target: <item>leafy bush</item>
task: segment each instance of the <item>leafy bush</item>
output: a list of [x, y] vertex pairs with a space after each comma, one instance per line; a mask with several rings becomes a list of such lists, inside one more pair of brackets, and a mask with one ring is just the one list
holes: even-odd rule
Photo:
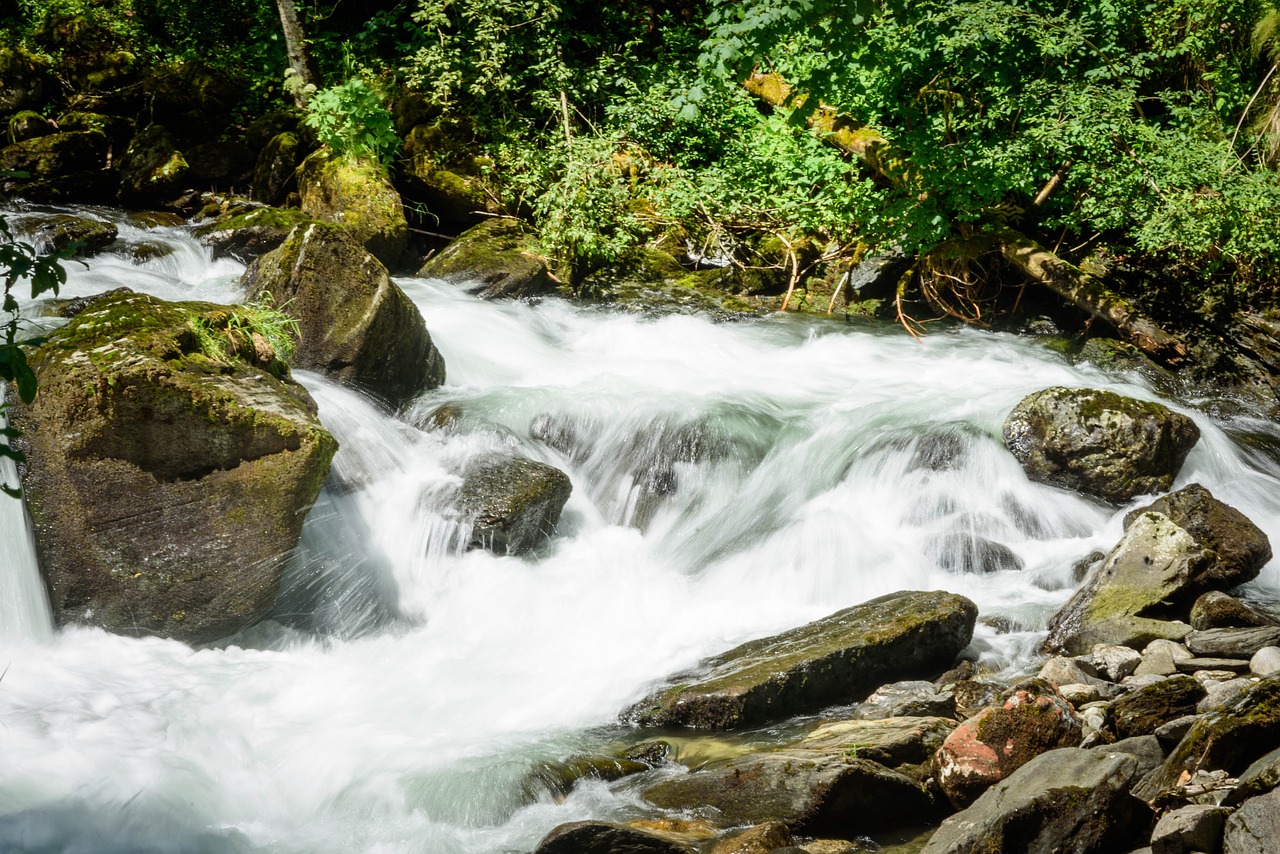
[[309, 99], [304, 122], [316, 131], [317, 137], [341, 156], [360, 159], [369, 159], [388, 165], [402, 145], [395, 131], [391, 115], [379, 96], [360, 79], [354, 78], [340, 85], [320, 90]]

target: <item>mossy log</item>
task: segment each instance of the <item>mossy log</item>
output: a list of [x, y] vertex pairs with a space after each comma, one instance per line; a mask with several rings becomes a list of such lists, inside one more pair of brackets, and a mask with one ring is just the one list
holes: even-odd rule
[[1130, 343], [1137, 347], [1153, 360], [1167, 366], [1176, 367], [1188, 361], [1190, 354], [1187, 345], [1166, 332], [1150, 318], [1106, 287], [1103, 283], [1058, 256], [1029, 237], [1012, 228], [998, 228], [994, 233], [1001, 255], [1026, 275], [1091, 315], [1109, 323]]
[[[995, 247], [1005, 259], [1025, 275], [1096, 318], [1106, 321], [1128, 341], [1156, 362], [1172, 367], [1180, 366], [1190, 359], [1188, 347], [1098, 280], [1058, 256], [1031, 238], [1007, 226], [1001, 226], [994, 231]], [[826, 142], [853, 157], [878, 178], [895, 185], [906, 185], [910, 179], [909, 161], [900, 153], [895, 154], [886, 139], [877, 131], [840, 114], [830, 107], [821, 104], [808, 118], [809, 127], [821, 134]], [[753, 73], [743, 83], [744, 89], [771, 106], [783, 106], [791, 96], [791, 87], [777, 73]]]

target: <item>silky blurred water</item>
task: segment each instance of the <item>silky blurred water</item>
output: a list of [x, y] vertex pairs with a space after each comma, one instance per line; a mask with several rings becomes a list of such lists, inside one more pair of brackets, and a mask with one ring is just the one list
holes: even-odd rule
[[[125, 639], [82, 627], [49, 631], [40, 594], [25, 522], [15, 501], [0, 503], [0, 669], [0, 850], [99, 852], [525, 852], [556, 824], [583, 818], [625, 818], [649, 813], [630, 784], [587, 783], [562, 802], [523, 783], [535, 765], [627, 736], [616, 713], [666, 675], [734, 645], [900, 589], [948, 589], [974, 598], [985, 617], [1005, 617], [1012, 633], [981, 626], [971, 651], [995, 669], [1029, 667], [1047, 618], [1071, 591], [1075, 561], [1118, 540], [1123, 513], [1028, 481], [1000, 441], [1000, 423], [1022, 396], [1050, 385], [1089, 386], [1155, 399], [1140, 378], [1073, 364], [1031, 340], [962, 329], [915, 340], [897, 330], [787, 316], [720, 324], [698, 317], [647, 318], [564, 303], [481, 302], [440, 281], [404, 279], [448, 365], [448, 382], [393, 416], [356, 393], [299, 372], [341, 445], [330, 481], [310, 516], [273, 620], [223, 644], [196, 650], [172, 641]], [[468, 459], [513, 452], [553, 464], [571, 475], [574, 490], [553, 539], [522, 559], [460, 550], [466, 536], [447, 509]], [[181, 229], [126, 226], [118, 245], [71, 272], [68, 296], [126, 285], [168, 299], [238, 300], [238, 263], [214, 260]], [[1180, 403], [1169, 404], [1195, 418], [1203, 433], [1175, 486], [1199, 481], [1273, 535], [1280, 530], [1280, 468], [1268, 455], [1240, 449], [1221, 425]], [[1252, 589], [1274, 597], [1280, 581], [1273, 563]], [[1226, 427], [1280, 439], [1269, 422], [1243, 422]]]

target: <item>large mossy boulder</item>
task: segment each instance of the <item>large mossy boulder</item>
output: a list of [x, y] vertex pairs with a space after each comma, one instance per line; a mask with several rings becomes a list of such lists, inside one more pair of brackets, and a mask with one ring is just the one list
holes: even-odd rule
[[552, 466], [528, 458], [496, 456], [478, 460], [465, 470], [462, 483], [453, 499], [456, 511], [470, 526], [468, 548], [482, 548], [501, 554], [523, 554], [537, 547], [551, 534], [571, 493], [572, 486], [568, 476]]
[[1112, 706], [1111, 721], [1118, 737], [1122, 739], [1154, 733], [1160, 726], [1176, 719], [1196, 714], [1198, 702], [1205, 697], [1206, 691], [1200, 683], [1189, 675], [1173, 675], [1168, 678], [1137, 689], [1117, 699]]
[[46, 95], [54, 86], [54, 79], [49, 69], [47, 60], [41, 59], [23, 48], [14, 46], [0, 47], [0, 116], [38, 107], [47, 100]]
[[1182, 639], [1191, 627], [1181, 621], [1187, 619], [1195, 599], [1209, 590], [1228, 588], [1252, 580], [1272, 555], [1269, 540], [1261, 530], [1237, 510], [1215, 499], [1203, 486], [1192, 484], [1126, 516], [1126, 533], [1111, 552], [1091, 569], [1079, 589], [1051, 619], [1043, 650], [1085, 654], [1097, 643], [1116, 643], [1140, 648], [1154, 639]]
[[93, 301], [31, 356], [41, 389], [33, 405], [16, 407], [14, 422], [24, 433], [20, 444], [29, 456], [23, 482], [56, 622], [85, 623], [130, 636], [154, 635], [201, 643], [231, 634], [263, 617], [274, 603], [287, 556], [297, 545], [304, 517], [324, 482], [337, 444], [316, 418], [314, 403], [304, 389], [288, 379], [288, 369], [253, 331], [254, 317], [248, 309], [203, 303], [170, 303], [123, 290]]
[[324, 373], [341, 383], [366, 390], [395, 405], [444, 382], [444, 360], [433, 345], [423, 319], [416, 306], [390, 278], [385, 266], [360, 246], [342, 226], [317, 222], [296, 227], [281, 246], [252, 263], [241, 281], [248, 299], [270, 301], [298, 320], [300, 339], [294, 358], [295, 366]]
[[778, 635], [749, 642], [707, 661], [694, 671], [671, 677], [671, 686], [657, 692], [625, 712], [623, 718], [648, 726], [683, 726], [701, 729], [722, 730], [814, 712], [832, 704], [858, 702], [879, 686], [893, 680], [934, 677], [952, 665], [957, 655], [970, 643], [978, 608], [965, 597], [940, 591], [926, 592], [906, 591], [884, 596]]
[[1106, 391], [1053, 387], [1025, 397], [1006, 419], [1003, 429], [1004, 442], [1034, 481], [1077, 491], [1119, 505], [1136, 496], [1168, 490], [1200, 433], [1193, 420], [1158, 403], [1137, 400]]
[[170, 203], [178, 197], [186, 187], [190, 167], [172, 134], [161, 125], [151, 125], [138, 133], [130, 143], [121, 161], [119, 198], [123, 205], [138, 207], [148, 207]]
[[524, 229], [519, 221], [511, 218], [494, 218], [481, 223], [467, 230], [424, 264], [417, 275], [421, 277], [435, 278], [459, 285], [484, 298], [534, 296], [551, 290], [552, 284], [546, 262], [538, 253], [537, 240]]
[[81, 202], [108, 201], [114, 191], [114, 177], [105, 169], [110, 142], [106, 134], [99, 130], [58, 132], [0, 148], [0, 193], [9, 192], [21, 195], [30, 201], [53, 202], [72, 200]]
[[306, 158], [299, 167], [297, 176], [302, 210], [315, 219], [339, 224], [349, 231], [356, 240], [386, 266], [394, 267], [403, 255], [407, 243], [408, 227], [400, 197], [391, 184], [384, 168], [374, 162], [338, 157], [327, 149], [320, 149]]
[[1054, 852], [1058, 854], [1089, 854], [1093, 852], [1124, 851], [1134, 810], [1128, 789], [1137, 774], [1138, 760], [1124, 753], [1067, 747], [1043, 753], [988, 790], [973, 805], [946, 820], [923, 848], [923, 854], [990, 854], [994, 852]]

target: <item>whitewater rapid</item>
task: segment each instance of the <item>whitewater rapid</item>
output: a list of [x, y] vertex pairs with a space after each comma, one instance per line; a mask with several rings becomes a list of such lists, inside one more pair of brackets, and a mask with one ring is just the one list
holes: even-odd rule
[[[900, 589], [948, 589], [970, 597], [1012, 632], [980, 625], [971, 651], [985, 666], [1012, 671], [1029, 666], [1048, 617], [1072, 590], [1072, 564], [1119, 539], [1123, 513], [1029, 481], [1000, 442], [1000, 423], [1022, 396], [1050, 385], [1091, 386], [1155, 400], [1141, 377], [1072, 363], [1034, 340], [971, 330], [945, 331], [917, 341], [895, 328], [789, 316], [721, 323], [690, 316], [645, 317], [562, 302], [482, 302], [439, 280], [401, 279], [447, 362], [448, 381], [394, 417], [357, 393], [300, 372], [341, 447], [329, 482], [310, 518], [272, 621], [202, 650], [165, 640], [120, 638], [87, 628], [49, 629], [20, 505], [0, 503], [0, 670], [0, 850], [440, 854], [527, 851], [562, 821], [651, 815], [632, 784], [587, 782], [562, 801], [524, 785], [531, 768], [627, 737], [616, 713], [666, 675], [734, 645]], [[566, 470], [574, 489], [553, 539], [524, 559], [461, 551], [447, 501], [468, 458], [496, 451], [524, 454]], [[68, 297], [126, 285], [168, 299], [238, 300], [241, 264], [214, 259], [182, 229], [131, 227], [116, 212], [95, 212], [121, 222], [121, 243], [70, 273]], [[1230, 432], [1280, 433], [1266, 421], [1215, 422], [1184, 402], [1167, 403], [1195, 419], [1203, 434], [1174, 486], [1200, 482], [1274, 536], [1280, 533], [1280, 467], [1265, 455], [1240, 449]], [[1023, 567], [984, 574], [962, 571], [974, 536], [1005, 545]], [[1260, 597], [1280, 594], [1275, 562], [1252, 587]], [[143, 242], [172, 250], [139, 263], [132, 249]]]

